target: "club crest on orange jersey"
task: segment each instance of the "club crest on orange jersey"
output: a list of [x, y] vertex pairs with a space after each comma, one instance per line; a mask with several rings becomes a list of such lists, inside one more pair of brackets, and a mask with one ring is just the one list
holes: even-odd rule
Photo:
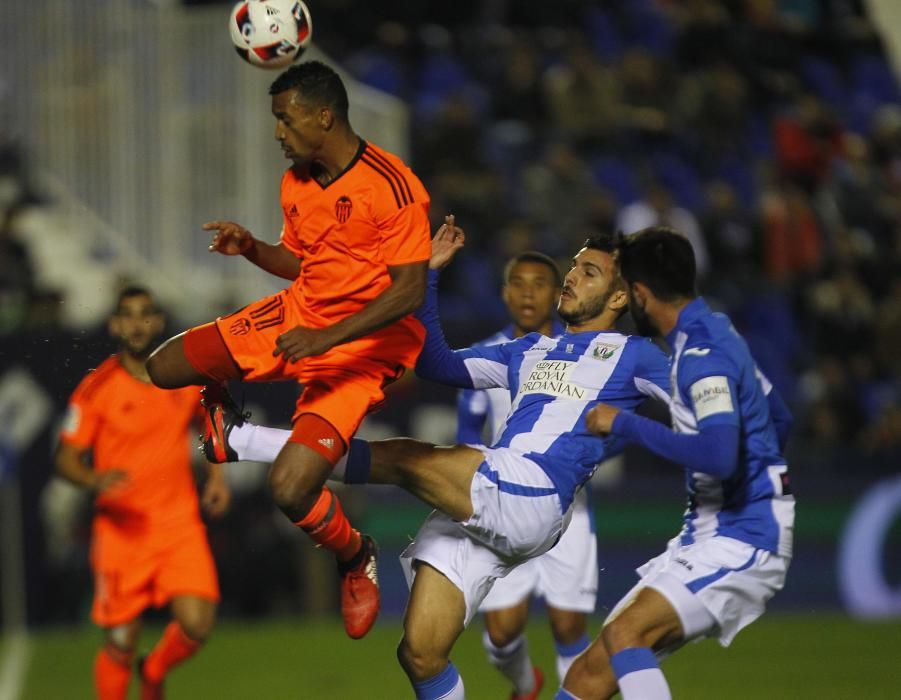
[[250, 329], [250, 322], [245, 318], [237, 318], [229, 327], [229, 332], [233, 335], [238, 336], [247, 334]]
[[352, 203], [349, 197], [343, 195], [336, 200], [335, 209], [335, 214], [338, 221], [343, 224], [350, 218], [352, 211]]

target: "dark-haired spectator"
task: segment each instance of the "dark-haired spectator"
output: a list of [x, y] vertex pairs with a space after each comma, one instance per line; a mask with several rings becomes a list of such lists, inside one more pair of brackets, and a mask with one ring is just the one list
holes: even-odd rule
[[727, 302], [739, 303], [749, 288], [753, 287], [760, 271], [760, 249], [759, 230], [749, 211], [743, 207], [734, 189], [726, 182], [719, 180], [710, 182], [706, 189], [707, 206], [700, 218], [702, 233], [708, 247], [711, 259], [716, 262], [711, 271], [709, 283], [715, 295]]

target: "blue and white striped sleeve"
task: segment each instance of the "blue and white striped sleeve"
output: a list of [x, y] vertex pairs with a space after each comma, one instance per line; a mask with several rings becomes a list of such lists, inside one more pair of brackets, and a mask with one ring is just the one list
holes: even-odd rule
[[644, 395], [669, 405], [670, 401], [670, 358], [650, 340], [634, 338], [629, 340], [638, 344], [638, 357], [635, 370], [634, 381], [637, 389]]

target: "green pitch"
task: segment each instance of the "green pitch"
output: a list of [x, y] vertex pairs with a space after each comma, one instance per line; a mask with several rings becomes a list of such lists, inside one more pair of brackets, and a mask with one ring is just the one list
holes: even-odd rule
[[[676, 700], [848, 700], [860, 698], [878, 700], [901, 697], [901, 664], [898, 659], [899, 624], [862, 624], [837, 615], [794, 616], [771, 614], [741, 633], [730, 649], [724, 650], [710, 640], [685, 648], [663, 665]], [[281, 622], [250, 623], [230, 622], [220, 624], [206, 650], [171, 674], [167, 689], [170, 700], [373, 699], [412, 698], [408, 683], [396, 663], [394, 650], [400, 635], [399, 622], [383, 621], [363, 640], [349, 641], [338, 621], [298, 620]], [[91, 664], [100, 633], [88, 628], [35, 634], [24, 694], [25, 700], [54, 700], [92, 697]], [[464, 678], [469, 700], [507, 699], [509, 690], [483, 657], [478, 622], [459, 641], [454, 660]], [[541, 698], [552, 698], [556, 687], [553, 646], [546, 626], [537, 614], [528, 635], [534, 658], [549, 680]], [[156, 627], [145, 631], [144, 648], [148, 647], [160, 630]], [[597, 632], [597, 620], [590, 631]]]

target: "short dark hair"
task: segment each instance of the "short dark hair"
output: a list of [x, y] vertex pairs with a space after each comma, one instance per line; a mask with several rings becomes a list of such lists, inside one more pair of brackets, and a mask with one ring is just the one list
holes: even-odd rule
[[503, 281], [505, 285], [508, 282], [513, 269], [517, 265], [521, 263], [535, 263], [545, 265], [551, 270], [556, 288], [562, 286], [562, 276], [559, 268], [553, 259], [547, 255], [536, 251], [525, 251], [510, 259], [505, 265], [503, 275]]
[[616, 253], [620, 241], [621, 235], [608, 232], [602, 232], [588, 238], [584, 241], [583, 248], [598, 250], [612, 255]]
[[670, 302], [696, 296], [696, 264], [693, 249], [687, 238], [672, 228], [661, 226], [652, 226], [621, 238], [618, 257], [621, 275], [628, 284], [639, 282], [645, 285], [661, 301]]
[[121, 288], [118, 293], [115, 310], [116, 315], [121, 311], [123, 301], [138, 296], [148, 296], [153, 302], [154, 310], [159, 311], [153, 294], [145, 287], [135, 284], [129, 284]]
[[339, 75], [330, 67], [319, 61], [307, 61], [292, 66], [280, 74], [270, 86], [269, 95], [276, 95], [289, 90], [296, 90], [303, 99], [314, 105], [329, 107], [339, 121], [348, 122], [349, 101], [346, 89]]

